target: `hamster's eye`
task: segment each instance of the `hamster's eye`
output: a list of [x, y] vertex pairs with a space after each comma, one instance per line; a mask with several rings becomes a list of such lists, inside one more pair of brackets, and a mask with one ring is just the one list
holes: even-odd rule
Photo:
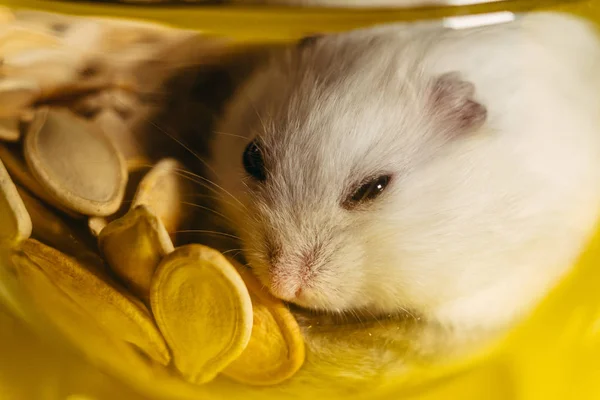
[[386, 188], [389, 184], [391, 180], [391, 175], [381, 175], [364, 183], [344, 201], [343, 205], [345, 209], [350, 209], [358, 205], [377, 198]]
[[262, 152], [256, 141], [252, 141], [246, 148], [243, 155], [243, 162], [244, 168], [248, 174], [257, 180], [264, 181], [266, 177]]

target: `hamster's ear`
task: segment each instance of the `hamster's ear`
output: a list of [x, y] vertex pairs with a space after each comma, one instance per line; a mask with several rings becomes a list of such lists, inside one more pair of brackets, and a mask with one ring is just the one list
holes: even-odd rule
[[304, 48], [312, 46], [315, 43], [321, 38], [325, 35], [321, 34], [313, 34], [304, 37], [300, 39], [297, 43], [297, 47], [301, 49]]
[[473, 99], [475, 92], [475, 86], [470, 82], [462, 80], [458, 72], [449, 72], [434, 78], [431, 88], [430, 96], [432, 110], [437, 121], [441, 123], [452, 134], [460, 134], [468, 131], [472, 131], [482, 126], [487, 117], [487, 108]]

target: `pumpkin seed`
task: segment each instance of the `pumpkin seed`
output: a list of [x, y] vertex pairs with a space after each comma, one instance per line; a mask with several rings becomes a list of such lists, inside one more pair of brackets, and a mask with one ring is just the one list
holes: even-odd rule
[[13, 12], [17, 20], [22, 23], [26, 23], [31, 26], [51, 32], [55, 35], [59, 36], [67, 30], [71, 24], [72, 24], [79, 18], [64, 14], [24, 9], [15, 9]]
[[61, 44], [56, 37], [44, 31], [32, 28], [22, 24], [16, 23], [0, 26], [0, 55], [3, 57], [8, 57], [31, 50], [57, 47]]
[[86, 215], [107, 216], [117, 211], [122, 201], [127, 181], [127, 173], [125, 161], [113, 145], [97, 127], [65, 110], [51, 109], [43, 109], [38, 112], [25, 137], [24, 152], [27, 163], [32, 173], [44, 188], [66, 208]]
[[88, 227], [93, 236], [98, 237], [103, 229], [110, 223], [120, 218], [124, 217], [131, 208], [135, 194], [141, 181], [151, 168], [151, 164], [149, 160], [140, 158], [138, 159], [134, 159], [128, 166], [128, 172], [129, 176], [125, 192], [124, 199], [118, 211], [110, 216], [102, 217], [90, 217], [88, 220]]
[[176, 159], [163, 159], [156, 164], [142, 180], [139, 185], [135, 196], [133, 200], [132, 206], [144, 205], [156, 215], [160, 218], [167, 231], [173, 237], [179, 228], [183, 220], [188, 215], [187, 209], [183, 203], [190, 190], [189, 185], [187, 180], [181, 176], [180, 171], [183, 171], [183, 167]]
[[4, 163], [6, 168], [17, 183], [24, 187], [37, 197], [73, 218], [76, 218], [80, 215], [66, 209], [43, 188], [30, 172], [24, 159], [20, 155], [22, 152], [20, 146], [12, 144], [4, 145], [0, 144], [0, 158]]
[[127, 125], [115, 110], [106, 109], [106, 110], [100, 112], [93, 120], [113, 143], [128, 162], [131, 160], [145, 158], [143, 152], [143, 148]]
[[88, 220], [88, 227], [90, 232], [93, 236], [98, 237], [102, 231], [109, 223], [109, 221], [104, 217], [90, 217]]
[[[97, 313], [90, 313], [89, 308], [77, 303], [77, 299], [70, 296], [58, 287], [55, 280], [44, 271], [39, 264], [25, 254], [17, 253], [12, 256], [13, 264], [17, 270], [20, 284], [30, 303], [37, 312], [37, 324], [45, 321], [62, 333], [67, 340], [72, 343], [93, 362], [117, 372], [123, 376], [130, 376], [134, 375], [146, 380], [153, 379], [154, 372], [145, 359], [138, 354], [136, 350], [118, 337], [121, 330], [118, 319], [107, 322], [96, 319]], [[100, 308], [107, 307], [103, 303]]]
[[29, 79], [2, 79], [0, 82], [0, 117], [14, 117], [19, 115], [22, 110], [28, 108], [38, 97], [41, 93], [40, 88], [37, 83]]
[[33, 239], [27, 239], [17, 247], [15, 260], [17, 265], [35, 265], [49, 278], [52, 283], [78, 305], [95, 321], [108, 331], [113, 332], [114, 336], [134, 345], [143, 351], [151, 358], [160, 364], [167, 365], [170, 360], [170, 355], [164, 340], [153, 321], [151, 316], [146, 307], [106, 277], [92, 272], [96, 267], [85, 265], [76, 259]]
[[19, 242], [26, 239], [31, 235], [32, 227], [31, 219], [15, 186], [2, 162], [0, 160], [0, 247], [10, 247]]
[[173, 244], [160, 219], [145, 206], [138, 206], [133, 208], [123, 217], [112, 222], [102, 229], [99, 236], [99, 246], [105, 258], [114, 272], [126, 282], [133, 292], [143, 299], [147, 299], [154, 273], [162, 258], [174, 250]]
[[0, 119], [0, 140], [5, 141], [12, 142], [16, 142], [20, 139], [21, 135], [20, 126], [21, 122], [19, 118], [15, 117], [6, 118]]
[[86, 61], [86, 56], [67, 48], [61, 47], [49, 47], [32, 49], [14, 54], [3, 59], [2, 70], [4, 75], [13, 79], [26, 79], [34, 82], [39, 88], [41, 97], [50, 97], [65, 91], [65, 87], [75, 86], [80, 79], [80, 71]]
[[252, 334], [248, 345], [239, 357], [237, 358], [223, 370], [223, 374], [238, 382], [254, 385], [272, 385], [281, 383], [295, 374], [303, 364], [305, 356], [304, 342], [297, 321], [283, 302], [264, 290], [262, 285], [249, 270], [230, 260], [240, 274], [249, 291], [252, 302], [253, 312], [253, 321]]
[[79, 232], [66, 222], [65, 219], [53, 212], [41, 202], [21, 187], [17, 186], [17, 190], [30, 216], [32, 223], [32, 237], [61, 251], [76, 256], [91, 252], [91, 247], [87, 245]]
[[189, 383], [201, 384], [211, 380], [241, 354], [250, 339], [252, 327], [252, 306], [249, 293], [239, 274], [223, 255], [215, 250], [201, 245], [189, 245], [178, 248], [164, 258], [156, 272], [150, 292], [151, 307], [159, 327], [172, 351], [174, 365]]

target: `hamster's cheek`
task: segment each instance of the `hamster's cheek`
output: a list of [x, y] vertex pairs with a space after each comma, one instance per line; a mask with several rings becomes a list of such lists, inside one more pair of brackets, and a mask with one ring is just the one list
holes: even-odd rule
[[456, 286], [462, 280], [464, 263], [458, 262], [469, 256], [468, 249], [461, 245], [455, 233], [461, 233], [462, 224], [458, 224], [454, 214], [445, 215], [440, 206], [443, 201], [441, 192], [433, 199], [422, 186], [423, 180], [415, 184], [408, 181], [403, 182], [402, 189], [378, 209], [376, 216], [371, 216], [356, 229], [355, 236], [364, 239], [366, 252], [363, 264], [364, 275], [361, 296], [372, 312], [383, 313], [394, 313], [400, 310], [408, 310], [426, 315], [440, 303], [452, 298], [460, 291]]
[[[364, 275], [360, 292], [361, 302], [374, 314], [384, 314], [395, 313], [399, 310], [413, 309], [418, 300], [418, 295], [422, 282], [420, 272], [404, 259], [401, 245], [404, 239], [398, 224], [391, 214], [381, 216], [373, 224], [361, 225], [360, 233], [365, 241], [365, 255], [362, 267]], [[381, 213], [386, 213], [382, 209]]]
[[302, 306], [338, 312], [368, 307], [371, 298], [366, 290], [367, 277], [365, 267], [365, 252], [363, 246], [349, 239], [344, 245], [337, 247], [335, 251], [324, 257], [323, 261], [314, 270], [298, 298], [298, 304]]

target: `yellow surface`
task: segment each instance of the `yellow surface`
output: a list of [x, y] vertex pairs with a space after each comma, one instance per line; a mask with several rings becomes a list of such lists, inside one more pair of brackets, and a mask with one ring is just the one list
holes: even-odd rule
[[299, 9], [280, 7], [200, 6], [189, 5], [172, 7], [139, 5], [109, 4], [47, 0], [0, 0], [0, 4], [16, 9], [29, 9], [58, 12], [80, 15], [98, 15], [122, 18], [143, 19], [162, 23], [181, 28], [198, 30], [211, 34], [225, 35], [246, 41], [285, 41], [316, 32], [340, 31], [386, 22], [436, 18], [447, 16], [506, 10], [521, 11], [543, 8], [558, 8], [560, 4], [566, 4], [569, 11], [574, 11], [582, 14], [600, 16], [599, 1], [582, 2], [573, 0], [522, 0], [504, 1], [477, 6], [436, 8], [412, 10], [376, 9], [345, 10], [341, 9]]
[[[359, 398], [442, 400], [451, 399], [518, 399], [531, 400], [600, 399], [600, 295], [598, 291], [600, 280], [600, 230], [575, 269], [540, 306], [533, 315], [499, 344], [476, 357], [451, 365], [434, 369], [414, 368], [407, 372], [379, 377], [374, 385], [352, 385], [343, 375], [343, 369], [355, 368], [357, 360], [342, 353], [336, 354], [335, 363], [308, 366], [300, 379], [292, 378], [288, 389], [299, 399], [322, 399], [325, 388], [311, 384], [310, 375], [326, 375], [337, 367], [340, 379], [330, 379], [326, 393], [328, 400]], [[108, 375], [97, 369], [66, 343], [55, 342], [32, 331], [26, 324], [9, 313], [8, 304], [15, 304], [15, 297], [0, 284], [0, 392], [5, 399], [65, 400], [69, 395], [87, 395], [91, 399], [131, 400], [152, 399], [277, 399], [282, 398], [282, 387], [256, 389], [220, 378], [209, 384], [194, 389], [161, 379], [151, 373], [117, 368]], [[200, 29], [210, 33], [230, 35], [242, 40], [288, 40], [308, 33], [341, 30], [381, 22], [440, 16], [464, 11], [393, 12], [387, 10], [371, 11], [283, 10], [279, 9], [161, 8], [61, 3], [47, 0], [0, 0], [5, 5], [78, 14], [146, 18], [186, 28]], [[600, 21], [600, 0], [594, 0], [560, 7]], [[510, 10], [531, 9], [533, 2], [511, 2]], [[506, 8], [502, 3], [470, 10], [466, 11], [499, 10]], [[0, 281], [3, 285], [9, 282], [7, 271], [0, 267]], [[70, 335], [76, 338], [76, 330], [69, 330]]]

